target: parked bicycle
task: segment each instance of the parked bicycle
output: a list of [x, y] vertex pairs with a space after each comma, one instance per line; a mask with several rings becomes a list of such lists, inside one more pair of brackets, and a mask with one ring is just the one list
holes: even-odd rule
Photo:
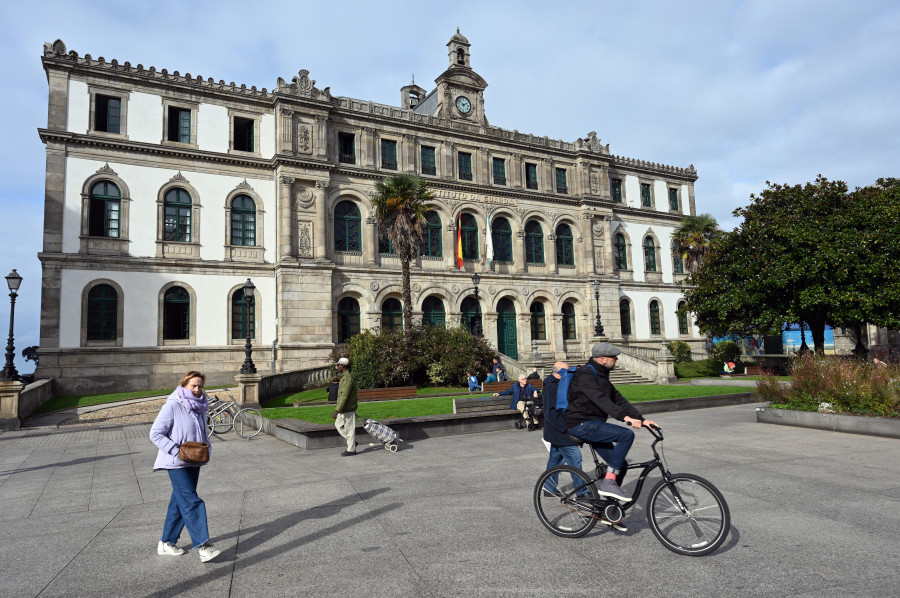
[[234, 399], [233, 395], [229, 394], [229, 400], [220, 399], [216, 394], [209, 398], [207, 428], [210, 433], [223, 434], [233, 429], [242, 438], [254, 438], [262, 429], [262, 417], [259, 410], [252, 408], [241, 408]]
[[[656, 446], [663, 441], [662, 428], [644, 426], [654, 437], [651, 447], [654, 457], [651, 461], [629, 464], [628, 471], [642, 468], [632, 499], [626, 502], [609, 497], [599, 497], [598, 486], [606, 474], [607, 466], [599, 461], [596, 451], [591, 446], [591, 453], [596, 467], [594, 477], [575, 467], [564, 465], [551, 468], [540, 476], [534, 490], [534, 504], [537, 514], [543, 525], [558, 536], [573, 538], [584, 536], [601, 520], [614, 525], [622, 522], [627, 511], [636, 504], [648, 474], [658, 468], [663, 477], [650, 492], [646, 508], [647, 519], [658, 540], [667, 548], [682, 555], [699, 556], [712, 553], [723, 543], [730, 529], [730, 513], [725, 499], [715, 486], [700, 476], [684, 473], [671, 473]], [[584, 440], [570, 437], [583, 444]]]

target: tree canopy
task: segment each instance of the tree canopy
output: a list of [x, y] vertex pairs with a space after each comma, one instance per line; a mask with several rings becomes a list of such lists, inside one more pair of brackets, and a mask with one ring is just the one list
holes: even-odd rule
[[900, 179], [879, 179], [875, 185], [850, 191], [843, 181], [829, 181], [820, 175], [815, 182], [791, 186], [768, 183], [759, 196], [751, 195], [751, 204], [733, 212], [744, 219], [736, 229], [711, 242], [700, 267], [692, 274], [686, 291], [687, 309], [694, 313], [701, 331], [716, 334], [768, 333], [789, 322], [805, 322], [809, 327], [817, 353], [824, 350], [824, 325], [855, 326], [866, 322], [893, 328], [900, 328], [900, 271], [897, 261], [900, 251]]

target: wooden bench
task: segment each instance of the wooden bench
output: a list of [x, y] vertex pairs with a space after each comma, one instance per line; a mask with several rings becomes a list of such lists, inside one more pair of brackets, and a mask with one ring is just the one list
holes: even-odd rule
[[454, 409], [453, 414], [476, 413], [490, 411], [501, 411], [505, 410], [511, 413], [518, 413], [514, 410], [509, 409], [509, 397], [467, 397], [453, 400]]
[[748, 366], [745, 370], [746, 375], [753, 376], [758, 376], [764, 374], [762, 366]]
[[357, 393], [360, 401], [375, 401], [401, 399], [411, 398], [416, 396], [417, 387], [413, 386], [405, 386], [403, 387], [373, 388], [371, 389], [359, 389]]
[[[495, 382], [483, 384], [483, 392], [502, 392], [508, 390], [513, 383], [517, 383], [517, 381], [507, 381], [505, 382]], [[542, 390], [543, 379], [533, 379], [526, 382], [530, 383], [535, 389]]]

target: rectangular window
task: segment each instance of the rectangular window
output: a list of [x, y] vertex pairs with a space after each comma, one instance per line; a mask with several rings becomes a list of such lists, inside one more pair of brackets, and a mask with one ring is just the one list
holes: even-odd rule
[[472, 163], [471, 154], [460, 152], [458, 155], [458, 177], [462, 180], [473, 180], [472, 171]]
[[393, 140], [381, 139], [381, 150], [382, 168], [386, 169], [397, 170], [397, 143]]
[[623, 200], [622, 195], [622, 183], [621, 179], [611, 179], [611, 189], [612, 199], [614, 203], [622, 203]]
[[233, 122], [233, 142], [234, 150], [249, 152], [254, 152], [254, 120], [246, 118], [234, 117]]
[[96, 131], [120, 134], [121, 101], [120, 98], [101, 95], [95, 95], [95, 119], [94, 128]]
[[191, 143], [191, 110], [177, 107], [170, 106], [168, 116], [168, 141], [184, 143]]
[[338, 133], [339, 159], [340, 163], [355, 164], [355, 136], [351, 133]]
[[537, 165], [532, 163], [526, 163], [525, 167], [526, 189], [538, 190], [537, 169]]
[[650, 184], [642, 183], [641, 186], [641, 191], [642, 207], [651, 207], [652, 203], [651, 198], [651, 191]]
[[567, 194], [567, 190], [566, 169], [562, 168], [556, 168], [555, 172], [556, 176], [556, 183], [557, 193], [563, 194]]
[[422, 174], [433, 175], [436, 174], [435, 151], [435, 147], [426, 146], [422, 146], [421, 151]]
[[669, 195], [670, 211], [679, 211], [679, 205], [678, 192], [677, 188], [669, 188], [668, 193], [669, 191]]
[[505, 160], [501, 158], [493, 158], [492, 162], [493, 166], [493, 181], [495, 185], [506, 185], [505, 168]]

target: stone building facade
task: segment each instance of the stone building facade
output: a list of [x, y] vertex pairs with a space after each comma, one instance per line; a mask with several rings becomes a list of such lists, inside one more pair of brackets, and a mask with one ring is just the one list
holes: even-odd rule
[[[477, 326], [501, 352], [515, 358], [538, 352], [546, 359], [582, 359], [593, 340], [598, 305], [606, 337], [626, 346], [657, 348], [672, 338], [702, 345], [702, 338], [687, 317], [679, 317], [681, 264], [671, 249], [670, 234], [684, 216], [695, 214], [694, 170], [613, 155], [593, 132], [571, 143], [489, 125], [484, 94], [487, 84], [471, 67], [470, 43], [458, 31], [447, 44], [449, 64], [430, 92], [414, 84], [402, 87], [399, 107], [333, 95], [302, 71], [269, 90], [69, 52], [62, 41], [45, 44], [42, 60], [49, 84], [48, 123], [39, 132], [47, 153], [39, 376], [55, 378], [58, 392], [135, 387], [168, 388], [188, 366], [208, 372], [211, 383], [232, 381], [241, 364], [247, 326], [253, 339], [255, 364], [261, 373], [322, 365], [336, 346], [359, 329], [399, 325], [400, 265], [389, 244], [379, 238], [370, 200], [376, 180], [402, 172], [426, 179], [435, 195], [426, 244], [411, 270], [415, 320]], [[255, 286], [251, 317], [246, 320], [241, 288], [249, 277]], [[464, 246], [462, 268], [456, 261], [457, 242]], [[473, 274], [481, 275], [476, 302]]]

